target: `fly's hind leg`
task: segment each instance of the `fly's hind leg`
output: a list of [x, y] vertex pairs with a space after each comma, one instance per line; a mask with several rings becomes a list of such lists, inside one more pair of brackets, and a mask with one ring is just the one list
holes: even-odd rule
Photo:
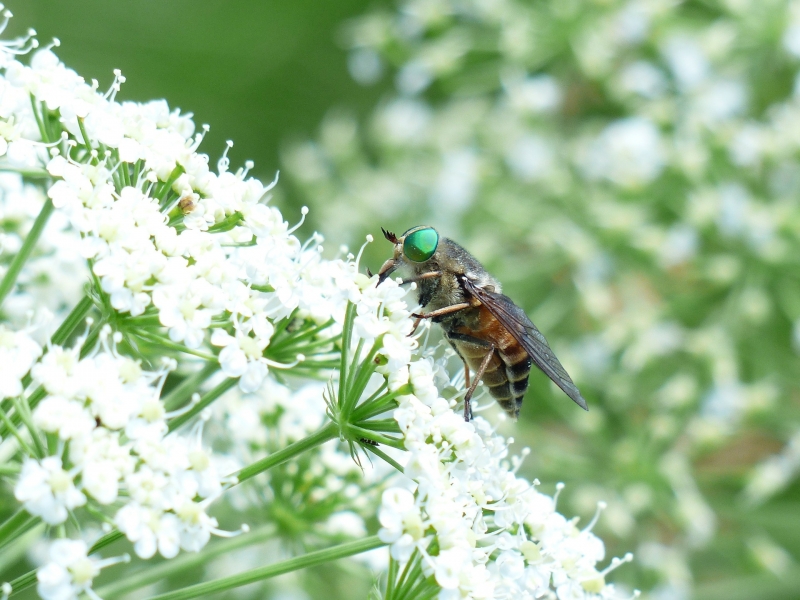
[[468, 422], [472, 419], [471, 400], [477, 386], [484, 374], [494, 354], [496, 347], [491, 342], [467, 335], [456, 333], [447, 333], [448, 341], [457, 341], [474, 345], [486, 349], [487, 351], [470, 385], [469, 380], [469, 368], [466, 361], [460, 353], [459, 354], [464, 362], [467, 390], [464, 399], [464, 419]]

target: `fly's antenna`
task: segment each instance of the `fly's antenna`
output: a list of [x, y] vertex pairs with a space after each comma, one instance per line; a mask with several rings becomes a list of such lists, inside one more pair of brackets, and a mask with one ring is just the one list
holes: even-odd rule
[[399, 241], [394, 233], [388, 231], [381, 227], [381, 231], [382, 231], [385, 238], [392, 243], [395, 244], [399, 243]]

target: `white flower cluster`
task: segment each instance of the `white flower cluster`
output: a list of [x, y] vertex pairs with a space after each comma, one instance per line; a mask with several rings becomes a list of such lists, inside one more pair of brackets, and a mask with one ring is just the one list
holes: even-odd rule
[[[330, 369], [333, 346], [348, 314], [353, 314], [349, 354], [366, 363], [363, 393], [353, 403], [412, 385], [415, 396], [401, 396], [395, 416], [404, 438], [382, 438], [411, 450], [406, 472], [417, 482], [420, 531], [392, 529], [394, 555], [405, 561], [410, 547], [430, 553], [428, 566], [447, 598], [456, 590], [478, 597], [519, 588], [539, 593], [553, 584], [562, 598], [611, 593], [594, 565], [602, 558], [603, 544], [556, 513], [554, 503], [507, 469], [505, 442], [490, 433], [487, 423], [465, 424], [437, 394], [427, 361], [412, 362], [418, 345], [403, 289], [393, 280], [380, 285], [358, 272], [358, 259], [323, 260], [317, 234], [301, 244], [278, 211], [262, 202], [272, 188], [247, 175], [250, 167], [231, 173], [226, 153], [212, 172], [190, 118], [160, 103], [119, 103], [114, 98], [124, 80], [120, 73], [106, 95], [64, 66], [49, 47], [35, 53], [27, 66], [1, 47], [0, 152], [5, 167], [47, 174], [52, 180], [40, 216], [52, 208], [57, 233], [49, 242], [57, 253], [59, 242], [86, 262], [87, 299], [102, 318], [71, 343], [36, 343], [27, 328], [0, 326], [0, 360], [5, 436], [0, 443], [0, 456], [17, 459], [13, 494], [27, 512], [64, 532], [68, 522], [86, 523], [100, 514], [129, 539], [138, 557], [175, 557], [180, 550], [200, 551], [212, 535], [225, 535], [207, 509], [235, 479], [228, 477], [240, 465], [281, 449], [322, 427], [336, 400], [326, 406], [323, 386], [306, 386], [293, 393], [270, 378], [270, 369]], [[302, 473], [294, 462], [284, 468], [297, 485], [278, 485], [263, 497], [291, 496], [312, 506], [325, 501], [329, 511], [317, 514], [319, 531], [329, 536], [365, 534], [370, 505], [385, 484], [387, 465], [370, 470], [366, 478], [343, 449], [327, 446], [304, 458]], [[94, 594], [91, 581], [108, 562], [89, 556], [86, 542], [61, 538], [50, 545], [48, 562], [38, 570], [39, 594], [53, 600]], [[219, 401], [223, 427], [210, 427], [220, 443], [236, 452], [238, 461], [226, 459], [203, 444], [203, 421], [182, 435], [171, 420], [195, 415], [195, 393], [206, 381], [239, 386], [237, 394]], [[209, 372], [187, 395], [185, 407], [169, 412], [161, 395], [168, 377], [191, 378]], [[13, 214], [24, 197], [19, 178], [0, 180], [18, 191], [5, 197], [4, 215]], [[33, 213], [25, 213], [25, 221], [7, 245], [10, 250], [28, 242]], [[475, 578], [462, 580], [455, 570], [463, 559], [475, 565]], [[452, 158], [454, 173], [463, 171], [471, 159], [465, 155]], [[394, 491], [385, 497], [404, 507], [409, 496]], [[64, 291], [55, 310], [65, 314], [71, 295]], [[70, 313], [71, 338], [84, 321]], [[397, 406], [391, 396], [378, 408], [385, 413]], [[391, 520], [391, 502], [382, 509], [381, 521]], [[429, 528], [435, 532], [436, 553], [430, 547]], [[185, 363], [165, 356], [193, 357]], [[362, 379], [351, 373], [347, 385]]]
[[605, 556], [604, 543], [591, 532], [597, 518], [583, 529], [557, 512], [555, 499], [539, 492], [530, 482], [516, 475], [519, 459], [508, 459], [508, 441], [495, 434], [487, 421], [479, 417], [467, 424], [453, 409], [453, 403], [441, 398], [435, 385], [431, 363], [424, 359], [412, 363], [392, 380], [396, 385], [410, 380], [414, 394], [399, 396], [400, 405], [394, 415], [404, 435], [404, 443], [409, 452], [404, 473], [414, 481], [414, 494], [401, 486], [385, 490], [379, 515], [381, 539], [391, 544], [392, 557], [402, 563], [407, 562], [415, 550], [423, 555], [423, 572], [433, 576], [442, 590], [438, 598], [547, 598], [554, 592], [560, 600], [618, 597], [613, 586], [605, 583], [605, 575], [619, 564], [631, 560], [632, 556], [613, 560], [609, 568], [598, 572], [597, 565]]
[[116, 510], [113, 519], [121, 531], [132, 541], [139, 556], [149, 558], [158, 550], [165, 557], [173, 557], [180, 549], [199, 550], [216, 530], [216, 521], [204, 512], [209, 503], [221, 494], [224, 482], [208, 450], [202, 446], [197, 436], [168, 435], [168, 415], [159, 396], [169, 368], [152, 373], [144, 371], [136, 361], [105, 350], [80, 360], [77, 351], [53, 346], [32, 369], [33, 380], [44, 388], [46, 395], [33, 411], [33, 422], [41, 431], [56, 436], [62, 447], [68, 442], [68, 451], [40, 459], [26, 458], [14, 489], [15, 495], [29, 513], [52, 525], [64, 523], [72, 509], [86, 504], [88, 496], [96, 505], [109, 506], [124, 498], [124, 504]]

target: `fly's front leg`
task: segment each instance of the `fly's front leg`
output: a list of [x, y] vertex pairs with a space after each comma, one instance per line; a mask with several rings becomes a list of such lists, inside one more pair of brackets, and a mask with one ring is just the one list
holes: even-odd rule
[[409, 335], [413, 335], [420, 323], [424, 319], [433, 318], [462, 310], [471, 306], [467, 303], [460, 303], [433, 311], [429, 313], [425, 314], [412, 313], [412, 316], [416, 318], [412, 331]]
[[422, 319], [434, 318], [440, 316], [453, 313], [471, 307], [470, 303], [460, 303], [452, 305], [439, 309], [435, 310], [425, 314], [421, 314], [413, 313], [411, 316], [421, 320]]
[[442, 271], [431, 271], [417, 276], [401, 280], [401, 285], [415, 282], [423, 280], [442, 276]]
[[468, 335], [452, 332], [447, 334], [448, 340], [471, 344], [487, 350], [470, 386], [468, 377], [469, 375], [469, 368], [462, 355], [465, 366], [465, 371], [467, 390], [464, 399], [464, 418], [468, 423], [472, 418], [471, 399], [479, 382], [480, 382], [495, 352], [496, 348], [491, 342]]

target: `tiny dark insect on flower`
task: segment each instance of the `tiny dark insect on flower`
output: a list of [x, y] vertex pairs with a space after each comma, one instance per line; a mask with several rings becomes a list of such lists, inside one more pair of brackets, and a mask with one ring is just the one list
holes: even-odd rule
[[[491, 394], [510, 416], [517, 419], [533, 363], [537, 366], [579, 406], [588, 411], [586, 402], [544, 337], [521, 308], [501, 292], [501, 286], [472, 255], [454, 241], [441, 237], [433, 227], [417, 226], [399, 236], [382, 229], [385, 238], [394, 244], [394, 256], [385, 262], [379, 272], [378, 286], [396, 270], [402, 268], [412, 274], [401, 283], [417, 282], [418, 302], [428, 312], [413, 315], [416, 319], [415, 328], [424, 318], [440, 324], [447, 340], [464, 363], [467, 392], [464, 399], [464, 417], [468, 422], [472, 417], [470, 402], [479, 381], [483, 381]], [[474, 370], [475, 375], [470, 383], [470, 369]]]

